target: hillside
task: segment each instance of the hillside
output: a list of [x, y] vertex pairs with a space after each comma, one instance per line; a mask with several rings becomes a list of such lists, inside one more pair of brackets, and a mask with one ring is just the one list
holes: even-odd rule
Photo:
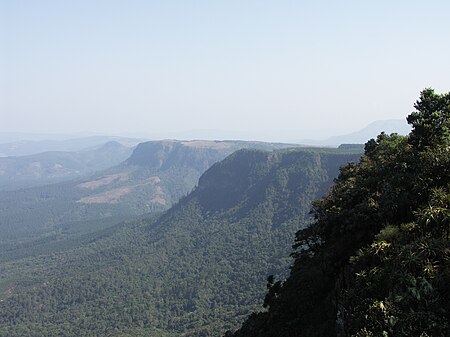
[[125, 146], [115, 141], [110, 141], [96, 148], [72, 152], [52, 151], [36, 154], [24, 156], [18, 156], [0, 157], [0, 190], [15, 190], [23, 188], [46, 185], [91, 175], [96, 172], [115, 166], [127, 159], [132, 154], [133, 148]]
[[382, 134], [366, 143], [365, 154], [357, 165], [350, 164], [343, 168], [330, 194], [314, 203], [315, 222], [308, 228], [300, 230], [296, 235], [293, 267], [287, 280], [278, 281], [273, 277], [268, 278], [268, 291], [263, 303], [268, 310], [251, 315], [237, 332], [225, 334], [229, 337], [327, 337], [345, 336], [422, 337], [428, 336], [441, 337], [450, 336], [450, 211], [450, 94], [437, 94], [431, 89], [425, 89], [414, 106], [416, 110], [406, 118], [413, 129], [408, 137]]
[[[117, 223], [121, 220], [148, 213], [166, 210], [195, 187], [201, 174], [213, 164], [241, 148], [256, 148], [268, 150], [291, 147], [290, 144], [230, 141], [215, 142], [211, 141], [152, 141], [139, 144], [128, 159], [120, 164], [87, 177], [67, 182], [13, 191], [0, 191], [0, 244], [5, 243], [17, 245], [17, 242], [39, 239], [50, 236], [59, 240], [71, 235], [85, 234]], [[84, 159], [92, 157], [92, 167], [96, 161], [103, 162], [103, 156], [82, 154]]]
[[[240, 150], [208, 169], [199, 180], [198, 187], [158, 218], [138, 221], [115, 226], [90, 236], [90, 240], [70, 249], [23, 258], [13, 257], [1, 264], [0, 283], [0, 336], [183, 336], [203, 336], [218, 335], [235, 327], [244, 317], [257, 308], [259, 298], [264, 294], [266, 274], [275, 274], [282, 278], [289, 264], [289, 246], [295, 232], [310, 222], [310, 203], [329, 188], [341, 165], [359, 158], [358, 153], [347, 153], [343, 150], [312, 150], [293, 149], [268, 152], [253, 150]], [[135, 150], [135, 157], [130, 158], [131, 163], [162, 168], [167, 161], [166, 150], [144, 161]], [[178, 162], [197, 163], [191, 155]]]

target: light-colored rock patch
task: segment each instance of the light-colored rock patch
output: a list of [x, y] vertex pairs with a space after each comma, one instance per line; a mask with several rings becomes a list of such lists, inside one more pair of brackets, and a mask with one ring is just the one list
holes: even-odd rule
[[129, 173], [125, 172], [121, 173], [109, 175], [108, 175], [97, 180], [87, 182], [77, 185], [77, 187], [87, 189], [91, 189], [91, 190], [110, 184], [115, 181], [117, 180], [122, 181], [127, 181], [129, 177]]
[[128, 194], [132, 191], [132, 187], [122, 187], [120, 188], [114, 189], [104, 192], [89, 196], [84, 197], [77, 201], [78, 203], [91, 204], [97, 204], [101, 203], [114, 204], [118, 203], [119, 199], [123, 196]]

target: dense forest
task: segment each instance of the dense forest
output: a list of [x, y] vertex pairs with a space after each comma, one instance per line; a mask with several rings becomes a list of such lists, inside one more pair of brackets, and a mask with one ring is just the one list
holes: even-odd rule
[[259, 299], [264, 295], [266, 275], [287, 276], [290, 246], [296, 231], [308, 225], [312, 219], [309, 213], [311, 203], [329, 189], [341, 166], [351, 161], [356, 162], [361, 154], [360, 149], [351, 146], [338, 149], [291, 149], [274, 151], [240, 150], [213, 166], [201, 176], [197, 188], [163, 214], [124, 223], [62, 241], [43, 238], [42, 245], [7, 251], [0, 265], [0, 336], [196, 336], [218, 336], [238, 326], [247, 315], [258, 308]]
[[313, 213], [316, 219], [313, 225], [297, 232], [293, 251], [294, 262], [288, 280], [278, 281], [271, 275], [267, 281], [268, 290], [264, 302], [265, 311], [251, 315], [239, 330], [226, 336], [242, 337], [349, 336], [396, 336], [439, 337], [450, 336], [450, 211], [450, 94], [437, 94], [431, 89], [425, 89], [416, 103], [415, 110], [407, 119], [413, 130], [408, 137], [382, 134], [366, 143], [364, 155], [358, 164], [349, 164], [343, 168], [330, 193], [314, 203]]

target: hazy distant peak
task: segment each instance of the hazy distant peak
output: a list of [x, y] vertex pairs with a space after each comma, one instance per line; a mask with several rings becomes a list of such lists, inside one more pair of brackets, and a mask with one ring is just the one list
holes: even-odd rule
[[113, 140], [114, 141], [109, 141], [105, 143], [102, 147], [104, 149], [109, 149], [122, 148], [126, 147], [126, 146], [118, 142]]
[[104, 147], [106, 143], [113, 142], [117, 144], [115, 145], [107, 145], [106, 149], [112, 146], [119, 148], [118, 145], [123, 144], [120, 146], [134, 146], [142, 140], [140, 139], [136, 139], [112, 136], [90, 136], [90, 137], [66, 139], [62, 140], [46, 140], [28, 141], [20, 140], [13, 142], [0, 144], [0, 157], [13, 156], [19, 156], [30, 155], [50, 151], [71, 151], [91, 150]]
[[381, 132], [385, 132], [387, 134], [396, 133], [402, 135], [407, 135], [411, 131], [411, 127], [407, 123], [406, 119], [392, 119], [390, 120], [381, 120], [375, 121], [358, 131], [343, 135], [334, 136], [324, 140], [303, 140], [299, 143], [320, 146], [337, 146], [341, 144], [363, 144], [372, 138], [376, 138]]
[[386, 133], [394, 133], [394, 132], [399, 134], [404, 135], [408, 134], [411, 130], [410, 126], [405, 119], [393, 119], [389, 120], [381, 120], [375, 121], [371, 123], [361, 130], [355, 133], [366, 132], [368, 131], [373, 132], [379, 132], [383, 131]]

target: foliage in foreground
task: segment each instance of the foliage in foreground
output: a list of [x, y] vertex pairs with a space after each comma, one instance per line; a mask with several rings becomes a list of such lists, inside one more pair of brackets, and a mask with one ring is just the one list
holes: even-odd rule
[[365, 144], [365, 153], [359, 164], [350, 164], [343, 168], [332, 190], [328, 195], [314, 203], [315, 224], [297, 233], [294, 254], [295, 258], [290, 277], [284, 282], [274, 282], [273, 276], [268, 279], [268, 290], [264, 304], [269, 311], [251, 315], [238, 332], [226, 334], [234, 337], [352, 336], [418, 336], [450, 336], [450, 247], [449, 243], [450, 227], [450, 93], [438, 95], [431, 89], [425, 89], [415, 105], [416, 110], [407, 119], [413, 129], [409, 137], [382, 134]]

